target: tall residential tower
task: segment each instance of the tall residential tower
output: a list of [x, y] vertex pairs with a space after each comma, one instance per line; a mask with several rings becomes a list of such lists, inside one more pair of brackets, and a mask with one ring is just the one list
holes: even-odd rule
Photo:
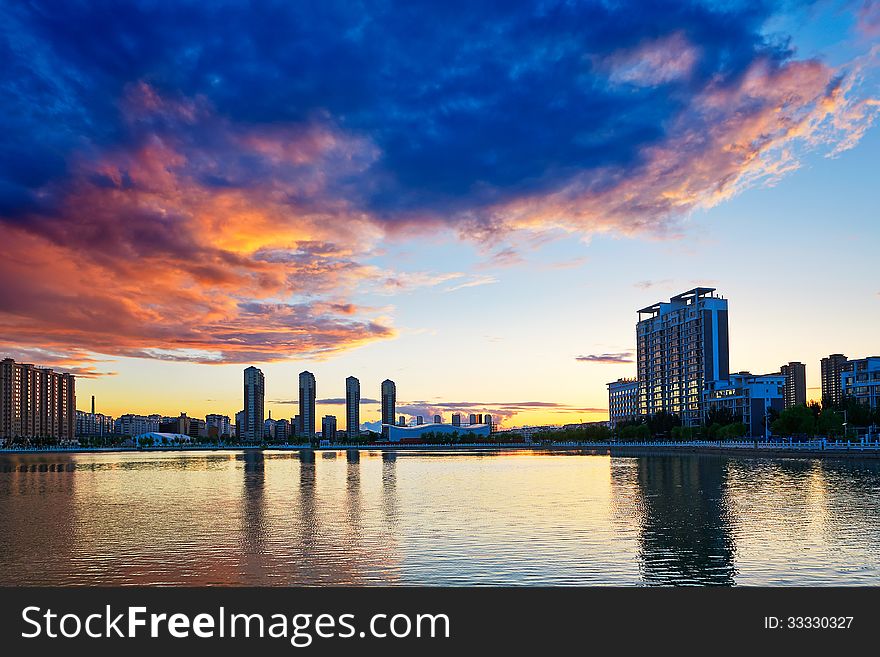
[[264, 417], [264, 407], [265, 387], [264, 376], [261, 370], [252, 366], [244, 369], [244, 396], [243, 419], [240, 438], [245, 440], [258, 441], [263, 439]]
[[847, 356], [840, 354], [832, 354], [827, 357], [821, 359], [821, 385], [822, 405], [839, 404], [842, 400], [842, 383], [841, 379], [843, 372], [849, 369], [849, 362]]
[[316, 431], [316, 381], [314, 375], [310, 372], [304, 371], [299, 374], [299, 404], [301, 431], [304, 436], [308, 438], [314, 438]]
[[32, 440], [56, 442], [74, 439], [76, 427], [75, 380], [74, 375], [36, 366], [32, 364], [17, 363], [11, 358], [0, 360], [0, 445], [5, 440], [12, 442], [23, 440], [28, 442]]
[[395, 422], [396, 398], [396, 387], [394, 382], [390, 380], [384, 380], [381, 385], [381, 419], [383, 425], [393, 425]]
[[716, 289], [699, 287], [674, 296], [667, 302], [659, 302], [638, 311], [637, 336], [637, 357], [639, 414], [649, 416], [663, 411], [680, 416], [684, 426], [695, 426], [702, 422], [702, 394], [709, 382], [729, 380], [728, 301], [713, 294]]
[[360, 433], [359, 409], [360, 403], [360, 384], [358, 379], [353, 376], [346, 377], [346, 434], [349, 440], [358, 440]]
[[806, 383], [805, 364], [798, 362], [791, 362], [780, 367], [780, 373], [786, 377], [784, 392], [784, 408], [788, 408], [799, 405], [805, 405], [807, 400], [806, 395]]

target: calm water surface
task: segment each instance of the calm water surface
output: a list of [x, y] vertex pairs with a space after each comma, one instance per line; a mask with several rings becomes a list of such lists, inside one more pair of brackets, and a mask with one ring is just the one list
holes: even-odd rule
[[708, 456], [666, 456], [623, 458], [573, 453], [440, 454], [427, 452], [319, 452], [311, 458], [292, 452], [156, 452], [0, 456], [0, 584], [113, 585], [167, 584], [172, 585], [483, 585], [659, 585], [702, 584], [741, 585], [880, 585], [880, 462], [871, 460], [743, 459]]

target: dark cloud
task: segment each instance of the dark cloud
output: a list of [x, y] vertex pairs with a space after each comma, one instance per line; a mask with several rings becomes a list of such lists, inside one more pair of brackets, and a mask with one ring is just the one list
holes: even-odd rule
[[[379, 216], [466, 213], [523, 195], [558, 190], [584, 170], [638, 167], [645, 149], [665, 140], [675, 117], [709, 84], [733, 88], [759, 59], [781, 66], [793, 55], [786, 44], [767, 42], [760, 29], [776, 8], [772, 3], [655, 2], [587, 3], [551, 2], [515, 7], [503, 2], [422, 2], [357, 4], [326, 0], [317, 2], [207, 5], [203, 3], [28, 3], [4, 10], [5, 98], [12, 104], [4, 114], [6, 181], [28, 192], [66, 170], [69, 154], [86, 144], [114, 146], [133, 137], [117, 111], [126, 89], [142, 80], [170, 99], [192, 99], [188, 114], [166, 112], [141, 119], [150, 129], [182, 130], [203, 144], [215, 138], [197, 119], [204, 102], [233, 123], [301, 126], [324, 120], [374, 143], [380, 154], [367, 180], [334, 180], [332, 192]], [[244, 179], [266, 174], [259, 159], [232, 156], [223, 171], [202, 171], [202, 182], [221, 187], [241, 185]]]
[[[780, 6], [770, 2], [539, 3], [410, 1], [360, 4], [335, 0], [251, 3], [33, 2], [0, 5], [0, 93], [5, 100], [0, 125], [0, 244], [33, 260], [0, 263], [0, 343], [202, 362], [262, 361], [331, 353], [395, 334], [369, 310], [350, 302], [358, 282], [403, 286], [406, 279], [365, 264], [371, 249], [386, 236], [448, 230], [482, 244], [494, 266], [519, 264], [521, 252], [500, 237], [562, 228], [583, 233], [674, 234], [677, 219], [694, 208], [718, 203], [755, 181], [774, 180], [796, 166], [792, 141], [852, 147], [870, 123], [878, 107], [857, 96], [856, 68], [838, 70], [820, 61], [798, 59], [785, 39], [765, 39], [763, 28]], [[494, 281], [486, 277], [451, 285], [450, 290]], [[862, 12], [867, 34], [877, 21]]]
[[629, 363], [634, 363], [633, 354], [630, 350], [625, 352], [594, 354], [578, 356], [574, 359], [581, 362], [600, 363], [608, 364]]

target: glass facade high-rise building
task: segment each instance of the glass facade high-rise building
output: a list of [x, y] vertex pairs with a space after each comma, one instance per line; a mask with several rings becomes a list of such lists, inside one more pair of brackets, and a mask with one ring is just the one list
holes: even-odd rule
[[316, 433], [316, 381], [314, 375], [310, 372], [304, 371], [299, 374], [299, 404], [301, 431], [304, 437], [313, 438]]
[[660, 302], [637, 311], [639, 319], [636, 327], [639, 415], [651, 416], [662, 411], [680, 416], [684, 426], [695, 426], [701, 423], [703, 414], [701, 396], [709, 382], [729, 380], [728, 300], [715, 295], [715, 289], [698, 287], [675, 296], [668, 302]]
[[359, 407], [360, 405], [360, 384], [358, 379], [353, 376], [346, 377], [346, 435], [351, 440], [358, 440], [360, 433]]
[[259, 441], [263, 439], [264, 419], [265, 384], [263, 372], [254, 366], [244, 369], [244, 398], [243, 419], [240, 438], [252, 441]]
[[381, 419], [383, 425], [393, 425], [395, 421], [396, 401], [396, 386], [394, 382], [390, 380], [384, 380], [381, 385]]

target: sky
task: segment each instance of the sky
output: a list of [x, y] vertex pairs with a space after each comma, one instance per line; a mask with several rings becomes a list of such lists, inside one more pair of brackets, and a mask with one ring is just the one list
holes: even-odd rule
[[75, 372], [79, 409], [95, 394], [99, 412], [233, 414], [242, 408], [242, 370], [254, 364], [266, 373], [266, 407], [276, 419], [297, 413], [297, 373], [307, 369], [317, 376], [318, 414], [336, 414], [344, 429], [344, 379], [352, 374], [362, 381], [362, 422], [377, 422], [380, 381], [395, 380], [400, 414], [492, 413], [507, 426], [607, 419], [607, 382], [633, 374], [636, 310], [699, 285], [712, 287], [729, 300], [731, 371], [771, 372], [792, 359], [807, 363], [808, 396], [818, 397], [819, 358], [835, 351], [854, 357], [878, 354], [880, 218], [877, 209], [880, 91], [880, 1], [770, 2], [322, 2], [29, 2], [0, 4], [0, 132], [0, 355]]

